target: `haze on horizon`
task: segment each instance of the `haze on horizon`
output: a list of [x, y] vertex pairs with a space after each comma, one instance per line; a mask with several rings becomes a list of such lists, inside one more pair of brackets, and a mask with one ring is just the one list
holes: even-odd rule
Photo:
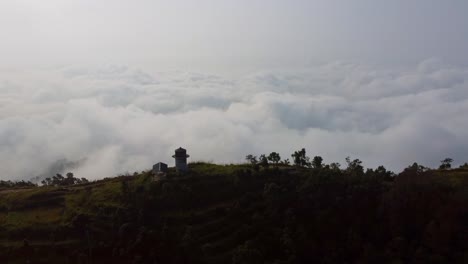
[[343, 164], [346, 156], [360, 159], [370, 168], [381, 164], [398, 171], [415, 161], [434, 168], [445, 157], [452, 157], [457, 165], [468, 161], [468, 24], [468, 2], [460, 0], [448, 1], [436, 0], [394, 1], [372, 0], [337, 1], [225, 0], [176, 1], [124, 0], [102, 1], [80, 0], [5, 0], [0, 3], [0, 146], [0, 179], [27, 179], [42, 173], [58, 160], [87, 161], [73, 172], [77, 175], [94, 179], [148, 168], [157, 161], [172, 163], [170, 156], [176, 147], [185, 145], [194, 160], [211, 160], [215, 162], [242, 162], [245, 155], [277, 151], [286, 159], [295, 150], [305, 147], [309, 156], [322, 155], [327, 163], [337, 161]]

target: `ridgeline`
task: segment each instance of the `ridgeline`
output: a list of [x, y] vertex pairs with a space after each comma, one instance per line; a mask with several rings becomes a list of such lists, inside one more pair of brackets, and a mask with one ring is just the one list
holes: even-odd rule
[[337, 164], [322, 165], [321, 160], [309, 167], [266, 163], [258, 163], [238, 165], [218, 165], [200, 162], [190, 163], [188, 172], [179, 175], [172, 167], [163, 177], [156, 177], [149, 171], [91, 182], [81, 181], [65, 186], [6, 186], [0, 187], [0, 263], [278, 263], [468, 263], [468, 168], [450, 169], [429, 169], [415, 164], [396, 175], [382, 168], [364, 171], [358, 160], [348, 162], [348, 167], [341, 170]]

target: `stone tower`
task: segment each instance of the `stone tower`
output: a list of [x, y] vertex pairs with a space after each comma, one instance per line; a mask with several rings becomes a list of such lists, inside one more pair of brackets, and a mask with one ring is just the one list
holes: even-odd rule
[[189, 156], [187, 153], [186, 149], [179, 147], [179, 148], [175, 150], [175, 155], [174, 155], [171, 157], [175, 158], [175, 164], [176, 170], [182, 172], [186, 172], [188, 169], [187, 163], [187, 159]]

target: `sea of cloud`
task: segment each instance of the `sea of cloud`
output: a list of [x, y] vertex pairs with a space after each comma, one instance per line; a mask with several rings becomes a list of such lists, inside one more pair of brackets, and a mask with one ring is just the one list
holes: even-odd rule
[[111, 66], [90, 68], [70, 67], [35, 70], [0, 70], [0, 179], [27, 179], [45, 173], [57, 160], [80, 161], [80, 165], [72, 170], [77, 176], [95, 179], [112, 176], [122, 173], [146, 170], [159, 161], [171, 164], [174, 149], [180, 146], [187, 148], [193, 162], [200, 160], [221, 163], [242, 163], [245, 155], [278, 152], [287, 159], [293, 151], [305, 147], [309, 156], [321, 155], [326, 163], [343, 162], [346, 156], [363, 160], [366, 167], [374, 167], [382, 164], [391, 169], [398, 171], [415, 161], [435, 168], [444, 157], [452, 157], [457, 165], [468, 161], [468, 68], [448, 65], [435, 59], [429, 59], [411, 67], [384, 69], [350, 63], [336, 62], [299, 69], [264, 71], [238, 77], [231, 77], [179, 71], [163, 72], [144, 71], [123, 66]]

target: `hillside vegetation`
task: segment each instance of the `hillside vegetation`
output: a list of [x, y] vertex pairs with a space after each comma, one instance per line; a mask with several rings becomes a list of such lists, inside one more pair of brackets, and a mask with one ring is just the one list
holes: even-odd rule
[[463, 168], [430, 170], [415, 163], [396, 176], [382, 167], [364, 172], [359, 160], [348, 160], [348, 167], [341, 170], [337, 164], [323, 165], [319, 159], [312, 161], [311, 166], [262, 163], [262, 156], [259, 161], [250, 159], [253, 164], [235, 165], [219, 165], [200, 162], [189, 164], [189, 173], [179, 174], [170, 169], [165, 177], [156, 178], [149, 172], [137, 173], [133, 176], [123, 176], [92, 182], [82, 182], [68, 186], [24, 186], [0, 189], [0, 263], [88, 263], [468, 263], [468, 170]]

